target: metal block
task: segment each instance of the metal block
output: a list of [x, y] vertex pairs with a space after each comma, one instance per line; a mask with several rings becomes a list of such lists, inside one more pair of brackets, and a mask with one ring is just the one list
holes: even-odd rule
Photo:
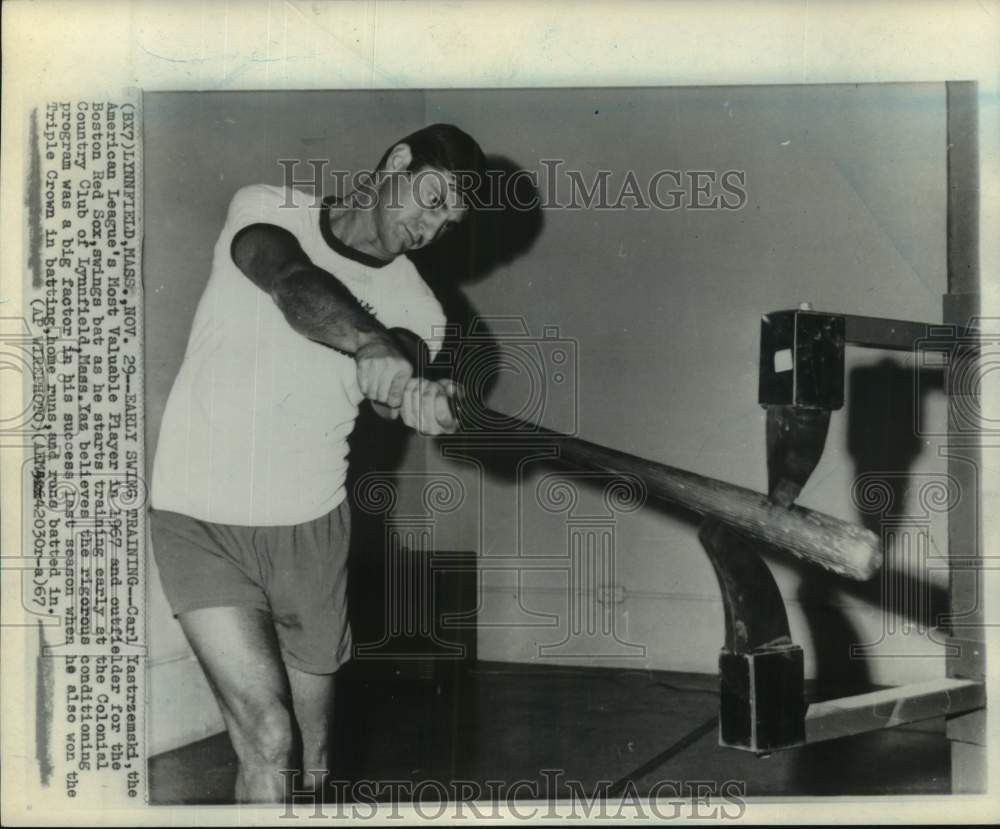
[[719, 662], [721, 687], [719, 745], [763, 754], [803, 744], [805, 739], [804, 666], [802, 649], [794, 644], [782, 647], [743, 653], [721, 652]]
[[845, 321], [843, 316], [803, 310], [772, 312], [762, 317], [759, 368], [759, 402], [763, 405], [788, 405], [827, 410], [841, 409], [844, 402], [844, 369]]

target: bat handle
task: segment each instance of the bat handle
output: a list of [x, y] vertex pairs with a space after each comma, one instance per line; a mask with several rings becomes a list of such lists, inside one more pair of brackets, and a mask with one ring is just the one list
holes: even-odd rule
[[468, 396], [464, 386], [454, 381], [448, 381], [449, 385], [448, 392], [448, 403], [452, 418], [456, 421], [456, 429], [460, 430], [466, 422], [468, 414]]

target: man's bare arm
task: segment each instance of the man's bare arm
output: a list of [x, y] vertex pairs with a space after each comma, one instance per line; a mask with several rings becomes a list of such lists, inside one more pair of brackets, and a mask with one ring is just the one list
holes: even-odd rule
[[255, 284], [271, 296], [295, 331], [309, 338], [354, 356], [358, 364], [360, 390], [371, 400], [395, 408], [401, 405], [403, 387], [423, 361], [419, 355], [406, 353], [414, 340], [424, 345], [415, 335], [402, 329], [389, 330], [367, 311], [334, 275], [314, 265], [291, 233], [278, 226], [260, 223], [247, 226], [234, 235], [230, 250], [234, 263]]
[[313, 264], [292, 234], [282, 228], [268, 224], [253, 224], [239, 231], [231, 243], [231, 256], [238, 268], [260, 288], [270, 294], [292, 327], [304, 336], [353, 355], [367, 343], [388, 337], [388, 331], [368, 312], [335, 276]]

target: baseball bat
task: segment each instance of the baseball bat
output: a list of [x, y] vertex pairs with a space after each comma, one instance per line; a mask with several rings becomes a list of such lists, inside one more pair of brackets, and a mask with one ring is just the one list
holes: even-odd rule
[[[786, 507], [773, 503], [764, 494], [717, 479], [623, 452], [555, 431], [477, 405], [474, 412], [475, 420], [491, 429], [541, 436], [558, 447], [558, 462], [585, 471], [598, 470], [614, 475], [633, 475], [643, 481], [649, 495], [656, 499], [679, 505], [701, 515], [715, 517], [751, 538], [792, 554], [844, 577], [862, 581], [870, 579], [882, 565], [880, 538], [868, 529], [826, 514], [796, 505]], [[467, 427], [473, 414], [467, 397], [457, 396], [451, 400], [453, 410], [462, 427], [460, 434], [476, 434]]]

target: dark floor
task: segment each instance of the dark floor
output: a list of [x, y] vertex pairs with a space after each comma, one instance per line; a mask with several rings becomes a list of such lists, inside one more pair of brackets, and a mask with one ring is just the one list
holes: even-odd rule
[[[710, 725], [717, 709], [717, 677], [675, 673], [556, 668], [475, 662], [459, 683], [421, 678], [419, 671], [378, 677], [345, 667], [339, 687], [337, 722], [339, 754], [336, 779], [386, 781], [475, 781], [495, 800], [515, 781], [538, 781], [538, 789], [522, 785], [523, 797], [569, 796], [566, 781], [579, 781], [588, 793], [598, 781], [617, 781], [633, 775], [640, 796], [658, 781], [675, 781], [680, 787], [695, 781], [733, 782], [748, 796], [947, 794], [950, 789], [950, 758], [943, 723], [935, 720], [773, 754], [765, 758], [717, 746], [717, 731]], [[228, 738], [222, 734], [150, 759], [150, 801], [157, 803], [229, 803], [236, 764]], [[660, 754], [664, 761], [642, 772], [643, 767]], [[673, 789], [659, 789], [667, 797]]]

